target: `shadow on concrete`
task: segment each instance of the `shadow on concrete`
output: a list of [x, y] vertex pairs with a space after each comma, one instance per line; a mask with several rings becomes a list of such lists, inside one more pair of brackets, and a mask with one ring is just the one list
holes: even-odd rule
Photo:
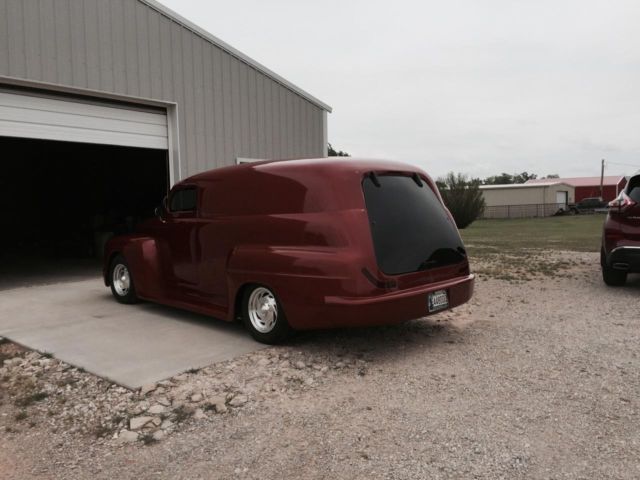
[[40, 286], [81, 281], [102, 277], [102, 266], [100, 261], [93, 259], [61, 258], [57, 259], [36, 257], [19, 257], [4, 256], [0, 264], [0, 291], [26, 287]]

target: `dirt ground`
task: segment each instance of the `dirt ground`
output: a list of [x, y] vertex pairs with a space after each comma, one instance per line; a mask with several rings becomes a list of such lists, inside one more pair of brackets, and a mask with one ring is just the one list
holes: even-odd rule
[[[6, 371], [0, 389], [6, 390], [0, 405], [0, 478], [137, 479], [316, 479], [410, 479], [441, 478], [640, 479], [640, 277], [632, 277], [626, 287], [612, 290], [601, 283], [597, 254], [574, 252], [562, 271], [518, 281], [516, 276], [480, 274], [472, 302], [455, 310], [395, 327], [308, 333], [296, 337], [289, 345], [271, 348], [197, 372], [189, 372], [145, 395], [123, 392], [74, 369], [52, 367], [41, 358], [33, 358], [29, 365], [46, 364], [64, 386], [31, 405], [20, 404], [14, 373], [21, 365]], [[141, 442], [142, 434], [129, 444], [122, 441], [124, 420], [113, 421], [104, 437], [82, 428], [89, 417], [63, 417], [54, 409], [66, 394], [66, 411], [80, 411], [79, 404], [110, 400], [116, 408], [138, 414], [166, 395], [175, 425], [158, 441]], [[206, 407], [206, 396], [223, 396], [221, 411]], [[198, 408], [181, 417], [174, 412], [192, 403]], [[37, 374], [39, 382], [50, 384], [53, 373]], [[88, 410], [102, 412], [106, 404]]]

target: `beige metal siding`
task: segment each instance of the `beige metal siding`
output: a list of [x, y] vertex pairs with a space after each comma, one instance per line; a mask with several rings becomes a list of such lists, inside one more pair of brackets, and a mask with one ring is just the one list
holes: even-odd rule
[[575, 195], [575, 188], [567, 185], [553, 185], [548, 187], [545, 191], [545, 203], [556, 203], [557, 199], [557, 192], [568, 192], [568, 203], [574, 203]]
[[535, 186], [524, 188], [484, 188], [481, 190], [487, 206], [520, 205], [552, 203], [556, 203], [556, 192], [563, 191], [568, 192], [569, 203], [573, 203], [575, 197], [574, 192], [574, 188], [567, 185], [552, 185], [548, 186]]
[[323, 155], [322, 108], [157, 10], [137, 0], [0, 0], [0, 75], [15, 78], [177, 103], [180, 153], [181, 172], [175, 172], [175, 178], [181, 178], [211, 168], [234, 164], [236, 157], [269, 158], [319, 157]]
[[487, 206], [515, 205], [536, 204], [540, 204], [545, 203], [544, 187], [533, 187], [529, 188], [518, 188], [482, 189], [482, 193]]
[[549, 185], [533, 185], [525, 187], [520, 186], [498, 187], [482, 187], [481, 190], [486, 206], [483, 216], [485, 218], [520, 218], [550, 216], [567, 207], [565, 203], [557, 203], [556, 192], [567, 192], [568, 203], [574, 203], [575, 191], [574, 187], [565, 184]]

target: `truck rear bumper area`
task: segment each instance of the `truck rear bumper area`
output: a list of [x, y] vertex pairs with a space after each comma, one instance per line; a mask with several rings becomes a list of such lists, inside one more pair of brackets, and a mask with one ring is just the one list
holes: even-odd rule
[[[311, 313], [308, 309], [304, 320], [296, 322], [293, 326], [298, 329], [309, 329], [343, 327], [358, 327], [397, 324], [413, 319], [419, 318], [455, 307], [467, 302], [472, 297], [474, 286], [475, 275], [470, 275], [406, 290], [391, 292], [373, 297], [349, 297], [329, 296], [325, 297], [324, 304]], [[429, 313], [428, 308], [428, 297], [429, 293], [443, 290], [447, 291], [448, 307]]]
[[640, 273], [640, 246], [629, 246], [627, 247], [618, 247], [612, 250], [608, 257], [608, 265], [614, 269], [631, 273]]

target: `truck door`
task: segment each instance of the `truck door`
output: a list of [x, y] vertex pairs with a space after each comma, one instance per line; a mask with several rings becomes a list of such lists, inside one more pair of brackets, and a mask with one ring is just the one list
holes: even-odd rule
[[169, 295], [179, 297], [199, 296], [199, 290], [198, 265], [201, 255], [198, 233], [203, 224], [198, 211], [198, 190], [196, 186], [179, 186], [171, 192], [168, 200], [166, 222], [159, 236], [165, 247], [162, 250], [164, 254], [163, 262], [167, 267], [165, 271], [171, 272], [171, 278], [167, 279], [168, 286], [175, 288], [173, 292], [169, 291]]

